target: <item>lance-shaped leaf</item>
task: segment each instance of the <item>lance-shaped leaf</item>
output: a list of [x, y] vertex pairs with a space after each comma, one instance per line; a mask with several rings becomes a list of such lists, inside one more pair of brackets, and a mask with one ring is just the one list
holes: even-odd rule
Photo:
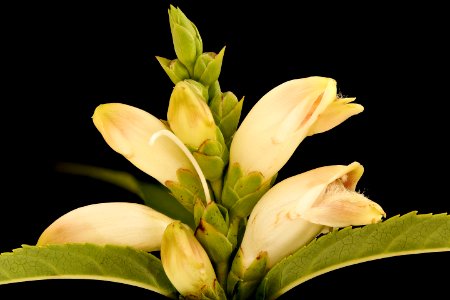
[[121, 283], [147, 289], [177, 300], [177, 292], [165, 274], [160, 260], [151, 254], [128, 247], [112, 246], [113, 245], [102, 246], [91, 244], [66, 244], [64, 245], [32, 246], [26, 245], [9, 253], [1, 253], [0, 258], [0, 284], [50, 279], [89, 279]]
[[272, 268], [263, 279], [257, 290], [257, 299], [274, 299], [303, 282], [330, 271], [355, 264], [378, 259], [403, 255], [435, 252], [450, 251], [450, 216], [446, 214], [433, 215], [429, 214], [423, 215], [412, 212], [405, 215], [393, 217], [381, 223], [368, 225], [363, 227], [355, 228], [348, 227], [325, 235], [315, 240], [292, 255], [281, 261]]

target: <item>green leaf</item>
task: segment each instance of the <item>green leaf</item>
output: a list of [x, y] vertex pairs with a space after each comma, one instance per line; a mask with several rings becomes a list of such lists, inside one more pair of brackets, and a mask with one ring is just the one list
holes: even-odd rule
[[428, 214], [417, 215], [417, 212], [411, 212], [402, 216], [395, 216], [381, 223], [368, 225], [363, 227], [355, 228], [350, 227], [327, 234], [313, 241], [290, 256], [281, 261], [273, 267], [263, 279], [257, 290], [257, 299], [274, 299], [303, 282], [330, 271], [351, 265], [368, 261], [395, 256], [433, 252], [450, 251], [450, 216], [446, 214], [440, 214], [436, 215]]
[[177, 299], [177, 292], [165, 274], [160, 260], [151, 254], [128, 247], [123, 247], [110, 245], [102, 246], [91, 244], [67, 244], [63, 245], [33, 246], [23, 245], [23, 248], [16, 249], [11, 253], [1, 253], [0, 258], [0, 284], [50, 279], [90, 279], [122, 283], [147, 289], [171, 298]]
[[70, 174], [85, 176], [104, 181], [120, 187], [139, 196], [146, 205], [174, 219], [179, 220], [192, 227], [194, 224], [192, 215], [171, 195], [169, 190], [160, 184], [153, 184], [140, 181], [130, 174], [122, 171], [113, 170], [94, 166], [72, 163], [60, 163], [55, 167], [58, 171]]

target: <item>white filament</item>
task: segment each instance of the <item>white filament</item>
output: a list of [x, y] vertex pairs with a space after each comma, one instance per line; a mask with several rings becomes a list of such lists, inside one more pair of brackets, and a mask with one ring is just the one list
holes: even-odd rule
[[181, 141], [175, 134], [168, 130], [161, 130], [154, 133], [149, 140], [149, 144], [152, 145], [154, 144], [156, 140], [162, 136], [169, 138], [175, 144], [180, 148], [190, 161], [194, 167], [199, 177], [204, 191], [206, 202], [208, 205], [211, 201], [210, 195], [206, 179], [200, 167], [190, 151]]

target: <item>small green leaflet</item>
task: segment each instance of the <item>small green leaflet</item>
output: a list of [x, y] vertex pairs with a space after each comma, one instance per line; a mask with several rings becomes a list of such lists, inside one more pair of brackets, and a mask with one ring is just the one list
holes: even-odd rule
[[444, 214], [425, 214], [417, 215], [417, 212], [411, 212], [402, 216], [395, 216], [381, 223], [368, 225], [363, 227], [355, 228], [350, 227], [327, 234], [313, 241], [290, 256], [281, 261], [270, 270], [259, 285], [257, 292], [257, 299], [274, 299], [298, 285], [308, 280], [327, 272], [347, 266], [373, 260], [395, 256], [433, 252], [450, 251], [450, 215]]
[[116, 282], [144, 288], [161, 294], [174, 299], [177, 299], [177, 292], [168, 279], [162, 267], [161, 261], [151, 254], [128, 247], [123, 247], [110, 245], [102, 246], [91, 244], [67, 244], [63, 245], [33, 246], [23, 245], [23, 248], [16, 249], [11, 253], [1, 253], [0, 258], [0, 284], [49, 279], [90, 279]]
[[194, 224], [193, 216], [171, 195], [169, 190], [160, 184], [154, 184], [140, 181], [130, 174], [125, 172], [93, 166], [74, 163], [59, 163], [56, 168], [59, 171], [70, 174], [85, 176], [111, 183], [139, 196], [144, 202], [148, 206], [176, 220], [179, 220], [193, 228]]

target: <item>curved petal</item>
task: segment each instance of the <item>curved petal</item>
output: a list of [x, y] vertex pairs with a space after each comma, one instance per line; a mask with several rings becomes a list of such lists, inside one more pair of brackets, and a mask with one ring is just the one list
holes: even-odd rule
[[245, 173], [260, 171], [266, 178], [270, 178], [277, 173], [288, 160], [301, 142], [308, 134], [310, 128], [314, 123], [318, 115], [326, 109], [330, 103], [336, 99], [336, 83], [332, 78], [316, 77], [309, 77], [289, 81], [282, 84], [273, 89], [261, 98], [251, 110], [237, 130], [231, 145], [230, 158], [230, 164], [239, 163]]
[[320, 211], [312, 210], [317, 201], [321, 199], [329, 184], [339, 179], [345, 189], [354, 190], [363, 172], [363, 168], [359, 163], [355, 162], [347, 166], [343, 165], [327, 166], [311, 170], [284, 180], [272, 187], [258, 202], [250, 215], [241, 246], [244, 265], [248, 266], [257, 256], [262, 251], [266, 251], [268, 255], [268, 265], [271, 266], [287, 255], [292, 253], [315, 237], [329, 226], [327, 222], [321, 223], [313, 223], [305, 217], [312, 218], [317, 214], [320, 219]]
[[167, 139], [160, 139], [151, 145], [149, 144], [149, 140], [152, 135], [158, 131], [167, 129], [161, 121], [150, 114], [142, 110], [135, 107], [119, 103], [111, 103], [98, 106], [95, 111], [93, 117], [93, 122], [111, 148], [124, 156], [139, 169], [153, 177], [163, 184], [167, 181], [178, 181], [176, 171], [181, 168], [195, 171], [190, 162], [183, 152], [174, 143]]
[[118, 202], [95, 204], [75, 209], [62, 216], [54, 222], [43, 232], [36, 245], [72, 243], [81, 243], [112, 244], [116, 245], [129, 246], [146, 251], [155, 251], [160, 249], [162, 236], [165, 229], [174, 220], [144, 205], [134, 203]]
[[312, 126], [309, 131], [308, 136], [312, 135], [330, 130], [343, 122], [352, 116], [360, 113], [365, 109], [362, 105], [354, 103], [349, 103], [355, 100], [355, 98], [341, 98], [343, 99], [338, 99], [330, 104], [326, 109], [326, 110], [319, 115], [316, 122]]

